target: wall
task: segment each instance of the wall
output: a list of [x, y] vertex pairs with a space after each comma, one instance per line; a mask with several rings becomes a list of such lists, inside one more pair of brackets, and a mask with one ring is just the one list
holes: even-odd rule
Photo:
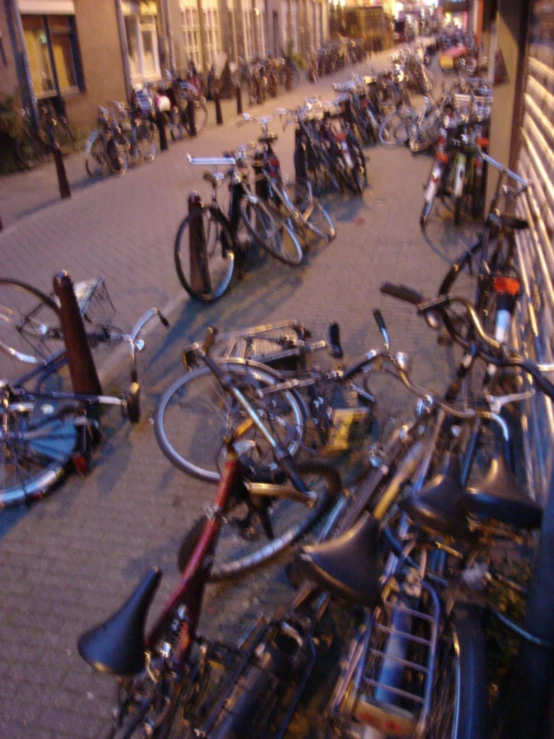
[[[494, 88], [492, 112], [491, 118], [490, 151], [491, 156], [505, 165], [509, 165], [510, 161], [514, 105], [516, 100], [518, 63], [519, 59], [522, 28], [522, 19], [527, 5], [526, 0], [500, 0], [496, 21], [496, 49], [491, 49], [492, 56], [497, 49], [502, 52], [508, 75], [508, 81], [499, 85]], [[496, 181], [496, 177], [489, 177], [486, 200], [490, 201]], [[516, 127], [520, 124], [519, 120], [514, 122]]]
[[71, 94], [64, 97], [66, 101], [68, 117], [73, 125], [79, 127], [89, 127], [94, 124], [96, 107], [110, 100], [126, 100], [126, 95], [122, 56], [117, 21], [115, 0], [78, 0], [75, 4], [77, 30], [85, 83], [85, 92]]
[[10, 34], [6, 9], [4, 2], [0, 0], [0, 29], [2, 49], [0, 52], [0, 94], [12, 95], [16, 92], [19, 86], [16, 63], [12, 42]]

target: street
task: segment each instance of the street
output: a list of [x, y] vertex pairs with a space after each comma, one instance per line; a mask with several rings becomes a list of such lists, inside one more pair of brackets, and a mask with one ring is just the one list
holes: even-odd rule
[[[449, 264], [472, 239], [478, 228], [474, 223], [457, 230], [444, 206], [431, 215], [426, 236], [418, 228], [430, 157], [411, 155], [408, 149], [367, 148], [369, 185], [361, 198], [332, 194], [323, 199], [336, 223], [337, 237], [332, 243], [314, 249], [299, 268], [286, 267], [263, 253], [254, 259], [242, 281], [236, 281], [220, 302], [206, 306], [191, 301], [180, 286], [173, 263], [173, 242], [191, 190], [209, 194], [200, 169], [187, 165], [186, 152], [211, 157], [259, 135], [255, 125], [237, 128], [231, 113], [222, 128], [210, 127], [195, 141], [186, 140], [121, 178], [111, 178], [75, 190], [72, 199], [38, 209], [27, 217], [10, 216], [0, 237], [3, 276], [24, 280], [49, 293], [54, 273], [65, 268], [75, 281], [103, 274], [117, 313], [114, 323], [127, 330], [150, 305], [165, 310], [171, 324], [169, 331], [158, 325], [147, 337], [140, 363], [144, 419], [134, 428], [114, 410], [101, 419], [105, 437], [89, 477], [68, 476], [61, 486], [32, 507], [7, 510], [0, 514], [0, 680], [0, 736], [12, 739], [95, 738], [106, 724], [115, 693], [115, 680], [94, 674], [76, 653], [77, 636], [115, 611], [149, 566], [156, 564], [166, 573], [152, 611], [158, 610], [177, 580], [176, 553], [182, 536], [213, 496], [214, 489], [172, 468], [155, 443], [151, 417], [160, 394], [182, 373], [181, 350], [188, 341], [202, 337], [211, 324], [227, 330], [296, 317], [318, 336], [324, 336], [329, 322], [338, 321], [347, 358], [353, 358], [382, 343], [371, 312], [381, 307], [395, 349], [410, 353], [414, 363], [414, 377], [422, 386], [444, 388], [451, 372], [447, 351], [412, 309], [378, 293], [381, 281], [402, 282], [433, 295]], [[278, 564], [227, 586], [210, 586], [201, 628], [203, 634], [233, 639], [260, 613], [286, 601], [291, 591]], [[381, 378], [374, 385], [381, 422], [396, 414], [408, 415], [415, 401], [391, 379]], [[98, 351], [105, 392], [120, 392], [129, 380], [124, 353], [110, 357]], [[281, 130], [277, 118], [269, 128], [280, 136], [276, 146], [284, 172], [292, 173], [293, 129]], [[307, 85], [251, 111], [254, 116], [302, 101]], [[322, 78], [316, 87], [323, 99], [332, 98], [331, 78]], [[351, 67], [333, 76], [334, 80], [350, 78]]]

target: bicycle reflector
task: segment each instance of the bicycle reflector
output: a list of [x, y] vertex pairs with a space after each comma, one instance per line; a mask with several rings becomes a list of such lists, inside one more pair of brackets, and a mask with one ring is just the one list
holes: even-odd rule
[[489, 145], [489, 139], [487, 138], [477, 138], [476, 141], [477, 146], [484, 148], [487, 148]]
[[514, 296], [518, 294], [520, 287], [520, 283], [518, 279], [504, 276], [493, 277], [493, 288], [496, 293], [508, 294]]
[[436, 160], [443, 163], [447, 163], [449, 160], [449, 155], [443, 152], [437, 152], [436, 156]]

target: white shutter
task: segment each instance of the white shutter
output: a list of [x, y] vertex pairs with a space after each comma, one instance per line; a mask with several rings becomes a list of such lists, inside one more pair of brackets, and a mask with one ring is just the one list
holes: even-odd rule
[[[554, 20], [554, 4], [541, 0], [536, 0], [532, 9], [531, 23], [524, 94], [524, 110], [518, 166], [519, 173], [532, 183], [532, 187], [519, 199], [518, 214], [530, 222], [530, 230], [519, 232], [518, 241], [519, 263], [524, 284], [524, 296], [520, 306], [521, 348], [528, 356], [542, 362], [552, 362], [554, 358], [554, 250], [553, 246], [554, 224], [554, 48], [551, 37]], [[552, 403], [539, 392], [527, 405], [524, 421], [526, 463], [530, 492], [540, 499], [546, 495], [553, 462], [554, 418]]]

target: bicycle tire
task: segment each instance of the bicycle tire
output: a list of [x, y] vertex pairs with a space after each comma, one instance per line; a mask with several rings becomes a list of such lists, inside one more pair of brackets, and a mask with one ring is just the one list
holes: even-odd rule
[[85, 148], [85, 167], [88, 175], [93, 178], [101, 175], [106, 165], [106, 142], [103, 134], [97, 131], [88, 138]]
[[41, 163], [47, 155], [46, 147], [42, 140], [26, 129], [16, 141], [15, 147], [17, 156], [24, 167], [28, 168], [34, 162]]
[[280, 261], [291, 266], [298, 266], [301, 262], [304, 256], [304, 252], [302, 244], [304, 236], [300, 227], [288, 213], [272, 203], [268, 201], [267, 208], [276, 226], [277, 234], [276, 239], [264, 241], [264, 247], [271, 255]]
[[138, 125], [136, 130], [137, 144], [137, 150], [140, 156], [144, 161], [151, 162], [155, 160], [157, 149], [154, 134], [153, 126], [148, 122], [143, 122]]
[[[293, 520], [296, 516], [296, 510], [291, 517], [292, 501], [285, 499], [277, 501], [279, 510], [276, 516], [269, 507], [268, 511], [271, 523], [275, 530], [281, 522], [277, 520], [278, 515], [287, 516], [287, 520], [282, 522], [283, 530], [272, 540], [268, 541], [261, 547], [230, 561], [222, 562], [217, 559], [223, 549], [228, 553], [235, 541], [244, 549], [244, 541], [235, 535], [231, 534], [232, 543], [226, 545], [225, 539], [226, 529], [233, 528], [224, 525], [213, 558], [214, 562], [209, 577], [209, 582], [218, 582], [251, 572], [281, 554], [312, 528], [341, 488], [341, 478], [332, 466], [326, 463], [310, 462], [294, 465], [301, 476], [308, 479], [308, 486], [311, 490], [315, 485], [310, 486], [309, 479], [315, 476], [323, 479], [326, 487], [320, 491], [314, 489], [318, 494], [318, 500], [315, 506], [307, 511], [307, 515], [302, 515], [299, 521]], [[183, 572], [198, 542], [207, 518], [205, 514], [198, 519], [184, 537], [179, 548], [177, 560], [179, 571]], [[299, 502], [295, 504], [296, 509], [303, 512], [304, 508]]]
[[[183, 471], [202, 480], [215, 483], [219, 480], [218, 462], [222, 451], [223, 440], [231, 424], [245, 418], [244, 414], [221, 388], [217, 380], [207, 367], [199, 367], [175, 381], [162, 396], [157, 407], [154, 420], [155, 436], [162, 451], [172, 464]], [[251, 397], [252, 402], [263, 414], [265, 420], [292, 457], [298, 452], [304, 435], [306, 411], [303, 401], [296, 392], [288, 390], [272, 393], [268, 396], [271, 406], [264, 404], [264, 398]], [[257, 389], [273, 385], [282, 381], [281, 375], [260, 363], [229, 358], [221, 363], [237, 385], [251, 396]], [[256, 430], [252, 429], [248, 437], [242, 438], [245, 450], [249, 440], [257, 440], [256, 458], [251, 457], [253, 464], [266, 465], [271, 469], [276, 468], [268, 443], [260, 438]]]
[[[196, 262], [191, 262], [190, 245], [190, 234], [189, 230], [192, 219], [191, 213], [187, 215], [180, 224], [176, 235], [174, 247], [174, 258], [177, 274], [182, 286], [192, 298], [205, 302], [212, 302], [222, 297], [230, 286], [235, 267], [234, 241], [229, 228], [223, 216], [215, 209], [209, 207], [202, 209], [203, 231], [206, 248], [206, 261], [203, 265], [205, 269], [204, 273], [196, 273], [194, 266]], [[212, 233], [214, 241], [211, 246]]]
[[[208, 114], [206, 103], [204, 99], [194, 99], [195, 126], [197, 135], [203, 130], [207, 122]], [[190, 137], [190, 123], [186, 112], [182, 119], [183, 126]]]
[[318, 198], [314, 197], [310, 208], [310, 212], [305, 214], [306, 220], [306, 226], [317, 239], [321, 240], [330, 241], [334, 239], [336, 235], [336, 229], [330, 215], [320, 202]]
[[73, 132], [66, 120], [57, 120], [54, 129], [54, 137], [60, 148], [65, 153], [76, 150], [76, 140]]
[[127, 139], [122, 134], [113, 136], [108, 139], [106, 146], [106, 158], [111, 174], [118, 176], [122, 176], [126, 174], [128, 167], [128, 149], [129, 147]]
[[430, 148], [439, 139], [441, 122], [440, 115], [440, 111], [433, 111], [423, 122], [413, 134], [409, 137], [409, 146], [412, 153], [420, 153]]
[[289, 265], [296, 266], [302, 261], [303, 253], [302, 248], [295, 233], [294, 224], [269, 203], [266, 205], [259, 200], [253, 201], [244, 197], [240, 205], [241, 218], [253, 239], [272, 256]]
[[484, 635], [479, 613], [475, 606], [457, 604], [453, 610], [440, 641], [438, 658], [435, 665], [434, 699], [425, 739], [486, 739], [490, 736], [488, 724], [488, 694], [486, 674], [486, 652]]
[[[21, 402], [15, 411], [2, 411], [2, 421], [5, 432], [0, 443], [0, 509], [22, 504], [40, 498], [61, 479], [77, 443], [77, 429], [72, 422], [59, 419], [50, 423], [42, 410], [45, 401], [30, 403]], [[23, 434], [36, 428], [42, 419], [49, 423], [48, 432], [36, 438], [25, 439]]]
[[414, 109], [405, 107], [393, 111], [385, 116], [379, 128], [379, 140], [381, 144], [387, 147], [392, 148], [404, 145], [408, 141], [410, 133], [410, 124], [417, 116]]
[[424, 204], [420, 218], [420, 225], [423, 229], [424, 228], [428, 219], [428, 215], [429, 216], [432, 209], [432, 203], [426, 203], [428, 202], [424, 203]]
[[[13, 352], [18, 352], [28, 357], [25, 363], [34, 364], [48, 359], [63, 346], [63, 339], [58, 306], [49, 296], [23, 281], [0, 278], [0, 369], [2, 376], [13, 377], [20, 373], [21, 363]], [[3, 372], [9, 363], [11, 367], [20, 368], [15, 372]]]

